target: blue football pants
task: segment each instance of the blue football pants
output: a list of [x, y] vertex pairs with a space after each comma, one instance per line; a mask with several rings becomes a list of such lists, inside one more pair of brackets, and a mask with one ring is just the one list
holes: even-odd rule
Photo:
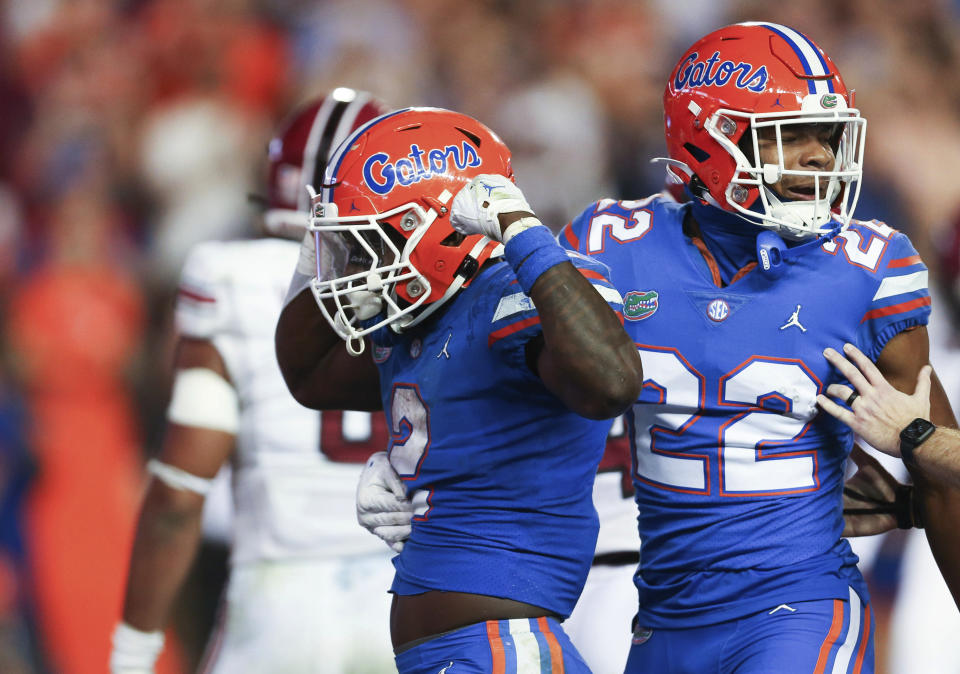
[[589, 669], [555, 618], [540, 617], [527, 619], [493, 620], [467, 626], [430, 639], [398, 654], [396, 660], [398, 671], [402, 674], [590, 674]]
[[624, 674], [874, 674], [873, 618], [870, 606], [862, 603], [858, 594], [851, 587], [848, 600], [831, 599], [784, 604], [743, 618], [708, 626], [684, 629], [648, 629], [637, 626]]

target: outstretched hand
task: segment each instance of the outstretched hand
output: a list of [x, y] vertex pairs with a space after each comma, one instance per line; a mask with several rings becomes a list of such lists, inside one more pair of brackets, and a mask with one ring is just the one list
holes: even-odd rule
[[[929, 418], [930, 410], [931, 365], [926, 365], [920, 370], [913, 395], [904, 394], [890, 385], [870, 359], [852, 344], [844, 344], [845, 357], [829, 347], [823, 352], [826, 359], [840, 371], [854, 387], [832, 383], [825, 392], [830, 396], [819, 394], [816, 400], [822, 409], [844, 423], [869, 444], [882, 452], [899, 457], [899, 433], [915, 418]], [[846, 402], [846, 406], [842, 406], [829, 397]]]

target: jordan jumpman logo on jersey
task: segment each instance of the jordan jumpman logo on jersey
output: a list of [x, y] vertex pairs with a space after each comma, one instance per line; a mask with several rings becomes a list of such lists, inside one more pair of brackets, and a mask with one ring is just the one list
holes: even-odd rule
[[794, 326], [798, 327], [803, 332], [807, 331], [805, 327], [800, 323], [799, 318], [799, 314], [802, 305], [798, 304], [795, 310], [789, 319], [784, 325], [780, 327], [780, 330], [783, 330], [789, 327]]
[[446, 359], [450, 359], [450, 355], [447, 348], [452, 337], [452, 333], [453, 332], [449, 333], [447, 338], [440, 353], [437, 354], [436, 358], [439, 359], [442, 357], [446, 357]]

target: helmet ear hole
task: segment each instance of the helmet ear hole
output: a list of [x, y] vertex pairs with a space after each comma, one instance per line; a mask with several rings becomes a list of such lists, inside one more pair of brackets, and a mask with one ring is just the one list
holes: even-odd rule
[[694, 158], [698, 162], [702, 163], [710, 159], [710, 154], [701, 148], [691, 143], [687, 142], [683, 146]]
[[406, 244], [407, 240], [395, 227], [391, 222], [385, 220], [383, 221], [379, 221], [380, 226], [386, 236], [397, 248], [397, 249], [402, 251]]
[[744, 132], [737, 144], [737, 146], [744, 155], [749, 158], [755, 157], [757, 148], [753, 140], [753, 134]]
[[463, 242], [467, 235], [454, 231], [442, 240], [441, 240], [439, 245], [447, 247], [457, 247]]

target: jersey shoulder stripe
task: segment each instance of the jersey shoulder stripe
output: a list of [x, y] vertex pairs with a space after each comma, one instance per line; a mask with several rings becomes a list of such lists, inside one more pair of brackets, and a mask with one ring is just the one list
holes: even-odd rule
[[[488, 335], [488, 348], [501, 340], [526, 330], [530, 333], [521, 336], [524, 343], [537, 334], [540, 321], [535, 305], [528, 295], [518, 289], [515, 278], [506, 283], [494, 309], [490, 322], [491, 329]], [[609, 281], [607, 267], [599, 261], [568, 251], [571, 262], [583, 276], [589, 280], [594, 288], [622, 320], [622, 297]]]
[[218, 332], [218, 327], [222, 322], [227, 303], [223, 293], [224, 277], [222, 259], [226, 254], [225, 242], [204, 242], [194, 246], [189, 252], [182, 270], [178, 289], [175, 319], [178, 333], [191, 337], [208, 339]]
[[906, 329], [928, 324], [931, 308], [928, 270], [907, 236], [881, 223], [875, 221], [870, 223], [857, 223], [857, 230], [864, 235], [862, 245], [867, 251], [872, 242], [865, 238], [872, 234], [886, 239], [881, 258], [868, 274], [869, 282], [868, 299], [858, 330], [859, 345], [872, 359], [876, 359], [889, 339]]
[[201, 290], [191, 288], [188, 281], [184, 278], [177, 290], [178, 300], [182, 300], [187, 302], [208, 303], [216, 303], [216, 297], [204, 294]]
[[879, 309], [901, 304], [906, 304], [915, 299], [929, 297], [929, 284], [928, 271], [908, 238], [901, 233], [891, 231], [888, 247], [884, 254], [884, 259], [873, 274], [875, 286], [867, 314]]
[[887, 265], [888, 268], [896, 268], [907, 267], [923, 263], [919, 255], [912, 255], [910, 256], [890, 260]]
[[928, 288], [928, 271], [925, 269], [923, 270], [895, 276], [890, 276], [883, 278], [873, 298], [874, 301], [884, 299], [895, 296], [924, 290]]
[[884, 318], [908, 314], [920, 309], [931, 306], [931, 298], [927, 296], [904, 302], [871, 310], [867, 312], [861, 322], [862, 323], [875, 319]]

